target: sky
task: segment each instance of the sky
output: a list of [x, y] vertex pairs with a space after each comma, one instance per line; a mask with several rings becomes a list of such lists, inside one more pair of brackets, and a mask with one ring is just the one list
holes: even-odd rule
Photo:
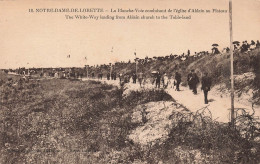
[[[199, 9], [210, 10], [215, 9], [228, 10], [229, 0], [153, 0], [148, 2], [147, 0], [98, 0], [94, 1], [86, 0], [68, 1], [50, 0], [44, 1], [20, 0], [6, 1], [0, 1], [0, 68], [37, 67], [82, 67], [87, 64], [90, 65], [114, 63], [115, 62], [133, 60], [135, 51], [139, 58], [177, 54], [186, 53], [189, 48], [192, 53], [206, 50], [210, 51], [212, 43], [216, 43], [220, 45], [220, 49], [229, 46], [229, 13], [191, 13], [191, 20], [176, 20], [172, 19], [162, 20], [112, 20], [66, 19], [65, 15], [75, 16], [76, 15], [125, 15], [150, 15], [153, 13], [111, 13], [110, 10], [119, 8], [126, 9]], [[260, 34], [260, 0], [233, 0], [233, 40], [244, 41], [259, 40]], [[28, 9], [40, 9], [43, 8], [102, 8], [109, 11], [102, 13], [52, 13], [36, 12], [30, 13]], [[158, 16], [164, 15], [169, 16], [169, 13], [158, 14]], [[170, 13], [174, 16], [178, 13]], [[70, 54], [70, 58], [66, 57]]]

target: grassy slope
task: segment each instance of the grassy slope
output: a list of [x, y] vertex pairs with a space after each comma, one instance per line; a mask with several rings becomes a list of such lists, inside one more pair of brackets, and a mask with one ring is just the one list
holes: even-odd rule
[[[202, 73], [206, 71], [212, 76], [213, 80], [213, 85], [222, 83], [226, 84], [226, 88], [230, 88], [230, 55], [225, 53], [224, 54], [212, 55], [213, 54], [203, 56], [196, 59], [191, 58], [185, 61], [175, 60], [170, 59], [163, 61], [153, 61], [149, 63], [145, 63], [144, 65], [138, 64], [138, 71], [142, 71], [147, 78], [152, 77], [151, 72], [159, 69], [161, 73], [166, 72], [170, 76], [174, 77], [176, 70], [182, 74], [182, 79], [183, 85], [187, 85], [186, 81], [187, 76], [191, 69], [195, 69], [197, 73], [200, 78], [202, 77]], [[234, 52], [234, 74], [237, 75], [253, 71], [257, 76], [255, 80], [249, 84], [241, 84], [235, 83], [235, 89], [240, 90], [242, 85], [243, 86], [249, 85], [249, 88], [256, 90], [260, 89], [259, 83], [257, 79], [260, 79], [260, 74], [258, 70], [260, 70], [259, 64], [260, 62], [260, 53], [259, 48], [247, 53]], [[135, 72], [135, 64], [133, 63], [123, 64], [119, 66], [113, 67], [115, 72], [120, 73], [132, 75], [133, 72]], [[258, 103], [260, 103], [259, 99], [260, 91], [254, 93], [254, 97]], [[110, 70], [102, 69], [102, 73], [106, 74]], [[93, 70], [97, 73], [101, 71], [98, 70]]]
[[131, 130], [140, 125], [131, 123], [131, 116], [133, 108], [140, 104], [156, 101], [172, 101], [171, 97], [163, 91], [135, 91], [125, 98], [121, 96], [122, 90], [112, 86], [107, 85], [103, 85], [97, 82], [85, 82], [54, 79], [31, 82], [22, 84], [22, 88], [4, 87], [10, 90], [4, 90], [5, 99], [1, 99], [0, 113], [1, 117], [0, 124], [2, 129], [0, 135], [1, 152], [0, 155], [0, 163], [55, 163], [130, 163], [134, 161], [138, 161], [144, 163], [157, 163], [160, 161], [167, 163], [177, 163], [193, 161], [193, 151], [197, 150], [201, 151], [204, 159], [209, 162], [217, 161], [217, 163], [229, 162], [239, 162], [243, 161], [256, 162], [258, 158], [257, 153], [251, 153], [252, 149], [260, 152], [259, 145], [239, 137], [236, 133], [230, 132], [229, 127], [211, 122], [202, 129], [197, 128], [190, 124], [180, 122], [178, 126], [174, 128], [166, 141], [160, 145], [156, 144], [149, 148], [143, 148], [132, 142], [127, 137]]
[[[138, 146], [133, 146], [125, 140], [130, 130], [136, 126], [130, 123], [131, 108], [140, 103], [144, 103], [149, 101], [168, 100], [172, 98], [163, 92], [160, 92], [154, 96], [148, 97], [149, 93], [136, 93], [137, 95], [130, 96], [131, 102], [128, 98], [122, 101], [121, 93], [122, 91], [112, 86], [105, 85], [95, 82], [83, 83], [85, 82], [54, 79], [52, 80], [45, 80], [26, 83], [22, 83], [22, 88], [5, 86], [1, 95], [1, 104], [0, 109], [1, 118], [0, 122], [1, 126], [0, 140], [1, 148], [0, 163], [23, 163], [21, 162], [32, 163], [56, 162], [63, 163], [104, 163], [121, 160], [130, 161], [134, 159], [135, 154], [139, 152]], [[117, 151], [123, 151], [119, 154], [122, 158], [117, 157]]]
[[[159, 69], [161, 73], [162, 72], [166, 72], [170, 76], [174, 76], [176, 71], [182, 72], [183, 77], [183, 81], [186, 81], [186, 75], [190, 72], [191, 68], [196, 70], [201, 77], [201, 72], [207, 71], [217, 78], [218, 81], [219, 78], [228, 77], [230, 69], [230, 59], [229, 54], [223, 53], [225, 54], [211, 55], [213, 54], [203, 56], [196, 59], [189, 59], [183, 62], [179, 60], [173, 60], [169, 59], [164, 61], [153, 61], [149, 63], [143, 64], [145, 65], [138, 64], [138, 70], [143, 72], [149, 77], [152, 71]], [[243, 53], [234, 53], [234, 64], [235, 74], [240, 74], [254, 70], [251, 63], [255, 56], [259, 55], [259, 49], [257, 49], [252, 51], [247, 54]], [[119, 66], [113, 67], [114, 71], [118, 73], [131, 73], [135, 72], [135, 63], [126, 63]], [[107, 69], [102, 69], [102, 72], [105, 74], [110, 71]], [[98, 74], [99, 70], [92, 70]]]

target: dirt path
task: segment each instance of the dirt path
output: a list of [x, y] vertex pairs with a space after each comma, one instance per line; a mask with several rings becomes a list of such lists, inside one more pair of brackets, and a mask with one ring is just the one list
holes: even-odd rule
[[[198, 94], [194, 95], [191, 90], [190, 90], [186, 87], [181, 86], [181, 91], [175, 91], [175, 89], [171, 88], [166, 89], [166, 92], [170, 94], [176, 101], [184, 106], [190, 110], [190, 111], [195, 112], [200, 109], [207, 106], [210, 111], [211, 111], [213, 119], [219, 122], [225, 122], [225, 123], [230, 121], [230, 98], [228, 97], [222, 97], [222, 98], [214, 94], [214, 92], [209, 92], [208, 96], [209, 102], [209, 104], [204, 104], [204, 97], [203, 93], [200, 89], [200, 87], [198, 87]], [[248, 110], [245, 110], [251, 114], [252, 114], [253, 111], [251, 106], [239, 103], [235, 98], [235, 108], [244, 108]], [[137, 90], [141, 89], [139, 85], [140, 84], [136, 84], [130, 83], [128, 84], [127, 85], [128, 89], [133, 90]], [[119, 80], [102, 80], [102, 82], [109, 84], [115, 85], [119, 85]], [[255, 116], [256, 116], [260, 117], [260, 109], [259, 105], [254, 107], [255, 111]], [[153, 85], [149, 84], [144, 86], [144, 88], [150, 88], [154, 87]], [[82, 79], [83, 81], [88, 79]]]
[[[196, 112], [197, 110], [202, 108], [208, 105], [208, 109], [211, 111], [213, 119], [220, 122], [229, 122], [230, 120], [230, 99], [228, 98], [223, 98], [216, 96], [211, 92], [210, 91], [208, 96], [209, 102], [209, 106], [208, 104], [204, 104], [204, 96], [202, 91], [198, 89], [198, 94], [194, 95], [191, 90], [190, 90], [186, 87], [182, 87], [182, 90], [178, 92], [173, 89], [167, 89], [167, 92], [178, 102], [193, 112]], [[251, 107], [235, 102], [235, 108], [246, 108], [248, 112], [252, 113]]]
[[[197, 110], [207, 106], [207, 104], [204, 104], [204, 97], [203, 93], [199, 88], [201, 87], [198, 87], [198, 94], [194, 95], [191, 90], [190, 90], [186, 87], [182, 87], [180, 92], [176, 91], [173, 89], [168, 89], [167, 91], [176, 101], [185, 106], [190, 110], [195, 113]], [[208, 109], [211, 111], [213, 119], [220, 122], [229, 122], [230, 120], [230, 97], [221, 97], [216, 94], [215, 93], [210, 91], [208, 95], [209, 103]], [[245, 108], [248, 113], [252, 114], [253, 112], [252, 107], [244, 104], [240, 103], [235, 99], [235, 108]], [[259, 105], [253, 108], [255, 108], [255, 116], [260, 116], [260, 112]]]

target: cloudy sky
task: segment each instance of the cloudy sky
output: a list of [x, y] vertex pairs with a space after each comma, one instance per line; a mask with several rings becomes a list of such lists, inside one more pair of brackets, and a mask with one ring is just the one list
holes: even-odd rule
[[[191, 9], [206, 9], [210, 10], [215, 9], [228, 10], [228, 0], [158, 0], [154, 1], [136, 0], [129, 1], [125, 0], [69, 1], [50, 1], [27, 1], [23, 0], [17, 1], [6, 1], [4, 0], [0, 2], [0, 68], [33, 67], [60, 67], [75, 66], [82, 67], [86, 64], [92, 65], [112, 62], [133, 60], [135, 50], [139, 58], [158, 56], [163, 56], [171, 54], [180, 54], [190, 49], [192, 53], [205, 50], [210, 50], [212, 43], [218, 43], [221, 48], [229, 46], [229, 17], [228, 13], [191, 13], [191, 20], [176, 20], [172, 19], [162, 20], [94, 20], [84, 19], [80, 20], [76, 19], [66, 19], [65, 15], [75, 16], [76, 15], [109, 15], [113, 16], [116, 14], [124, 16], [131, 15], [150, 15], [153, 13], [111, 13], [110, 10], [119, 8], [126, 9], [182, 9], [186, 10]], [[260, 39], [260, 0], [233, 0], [233, 32], [234, 40], [246, 41], [256, 40]], [[109, 11], [102, 13], [49, 13], [39, 12], [30, 13], [28, 9], [41, 9], [44, 8], [102, 8]], [[158, 14], [158, 16], [164, 15], [169, 16], [169, 13]], [[178, 13], [170, 13], [174, 16]], [[70, 58], [66, 57], [70, 54]]]

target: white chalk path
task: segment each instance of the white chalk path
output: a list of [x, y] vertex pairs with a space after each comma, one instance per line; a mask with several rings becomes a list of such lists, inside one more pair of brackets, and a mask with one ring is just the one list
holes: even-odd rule
[[[214, 92], [210, 91], [209, 90], [208, 97], [209, 102], [208, 104], [204, 104], [204, 97], [203, 93], [200, 89], [200, 85], [198, 88], [198, 94], [194, 95], [191, 90], [190, 90], [186, 87], [180, 86], [181, 91], [175, 91], [175, 89], [171, 88], [166, 89], [165, 91], [172, 96], [172, 98], [190, 110], [190, 111], [195, 112], [200, 109], [206, 106], [207, 106], [210, 111], [212, 115], [212, 119], [217, 121], [226, 123], [230, 121], [230, 115], [231, 101], [230, 97], [221, 97], [217, 95], [214, 95]], [[246, 111], [251, 115], [253, 111], [251, 106], [239, 103], [235, 98], [235, 108], [243, 108], [247, 109]], [[137, 90], [141, 89], [139, 85], [140, 84], [134, 84], [130, 82], [126, 86], [131, 90]], [[108, 84], [119, 85], [119, 80], [100, 80], [103, 82]], [[255, 116], [260, 117], [260, 107], [258, 106], [254, 106], [255, 112]], [[151, 88], [156, 86], [150, 84], [149, 85], [145, 85], [144, 88]], [[82, 79], [84, 81], [89, 79]]]

